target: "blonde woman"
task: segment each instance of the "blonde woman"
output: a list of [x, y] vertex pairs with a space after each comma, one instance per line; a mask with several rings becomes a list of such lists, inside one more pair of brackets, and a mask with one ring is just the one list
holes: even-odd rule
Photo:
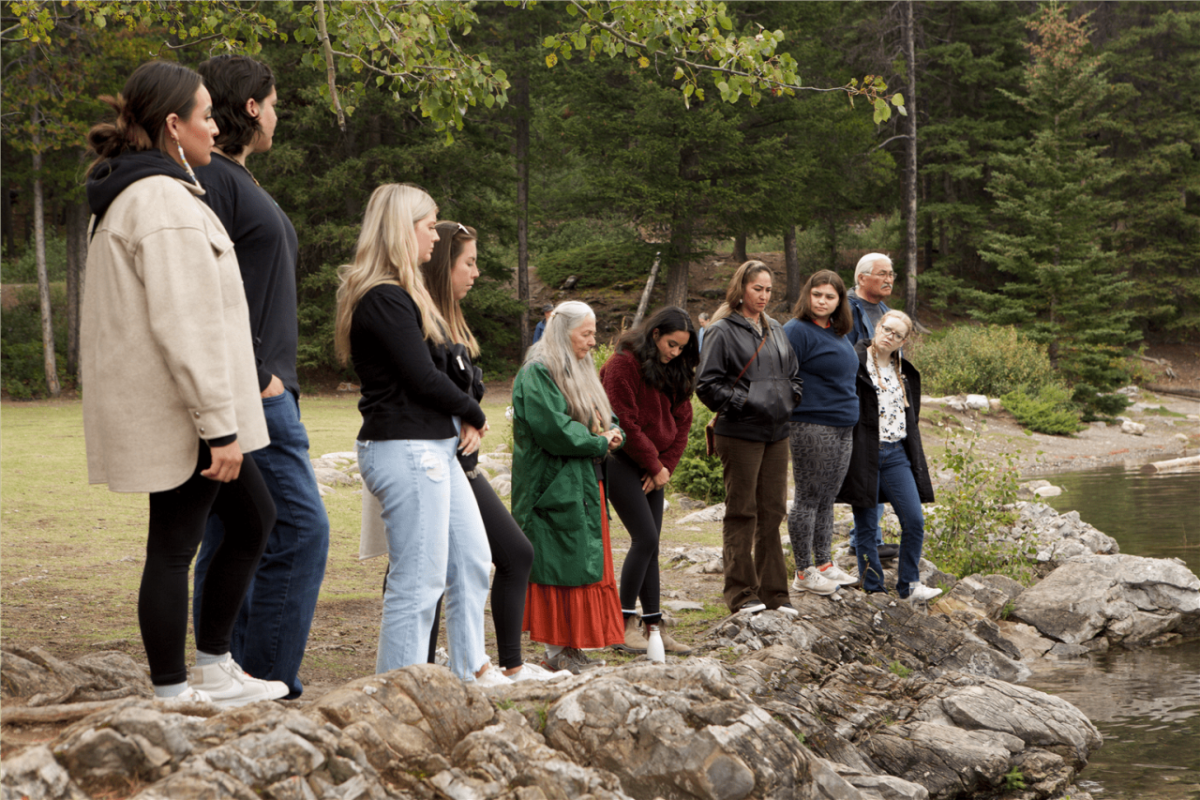
[[800, 403], [802, 385], [796, 355], [780, 325], [765, 313], [772, 294], [772, 272], [761, 262], [750, 260], [741, 265], [731, 278], [725, 299], [707, 329], [695, 391], [701, 401], [720, 416], [714, 427], [716, 451], [723, 465], [727, 509], [723, 524], [724, 548], [724, 599], [730, 611], [754, 613], [775, 608], [795, 617], [798, 613], [789, 600], [787, 571], [778, 532], [786, 510], [789, 419], [793, 409]]
[[934, 502], [934, 495], [919, 432], [920, 375], [899, 353], [912, 328], [912, 320], [903, 312], [892, 310], [884, 314], [876, 325], [873, 339], [859, 341], [854, 348], [860, 362], [855, 379], [859, 403], [859, 419], [854, 428], [850, 465], [837, 500], [851, 504], [854, 516], [858, 572], [865, 592], [887, 592], [877, 548], [878, 502], [889, 501], [899, 518], [902, 532], [899, 553], [897, 591], [901, 599], [922, 603], [940, 595], [942, 590], [924, 586], [920, 581], [919, 568], [924, 535], [922, 503]]
[[418, 265], [429, 259], [438, 239], [435, 202], [422, 189], [405, 183], [379, 186], [368, 203], [354, 261], [341, 269], [335, 334], [337, 350], [344, 363], [351, 360], [363, 386], [359, 409], [363, 419], [356, 446], [364, 484], [381, 503], [390, 559], [376, 667], [379, 673], [425, 661], [437, 603], [443, 592], [450, 637], [450, 667], [461, 680], [491, 685], [511, 682], [492, 668], [484, 651], [483, 617], [488, 588], [490, 552], [482, 521], [471, 487], [455, 454], [477, 450], [487, 420], [478, 402], [449, 378], [448, 326], [425, 286]]
[[527, 594], [523, 627], [534, 641], [547, 645], [546, 667], [577, 672], [604, 664], [589, 658], [581, 651], [624, 643], [624, 626], [612, 559], [603, 476], [603, 459], [622, 445], [624, 438], [589, 353], [596, 343], [596, 320], [591, 308], [582, 302], [570, 301], [559, 305], [551, 314], [542, 339], [532, 346], [514, 383], [513, 515], [534, 546], [534, 559]]

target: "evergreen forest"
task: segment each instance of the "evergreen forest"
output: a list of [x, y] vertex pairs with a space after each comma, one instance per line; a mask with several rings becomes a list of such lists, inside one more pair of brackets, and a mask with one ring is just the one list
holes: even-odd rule
[[808, 275], [821, 268], [839, 269], [850, 285], [857, 256], [871, 249], [891, 254], [898, 274], [894, 302], [921, 323], [1010, 325], [1045, 352], [1084, 404], [1129, 379], [1125, 361], [1143, 343], [1200, 340], [1200, 117], [1188, 89], [1200, 73], [1200, 6], [1187, 2], [432, 2], [9, 2], [2, 3], [3, 61], [3, 383], [10, 397], [39, 396], [76, 386], [78, 294], [86, 281], [85, 135], [135, 66], [153, 56], [195, 65], [218, 52], [244, 52], [267, 63], [276, 74], [280, 117], [271, 153], [252, 157], [247, 166], [290, 216], [300, 237], [300, 367], [314, 389], [354, 377], [334, 359], [332, 325], [337, 267], [351, 258], [367, 198], [381, 182], [416, 182], [436, 197], [441, 216], [479, 229], [481, 279], [463, 305], [486, 350], [481, 361], [489, 378], [512, 374], [533, 326], [528, 272], [553, 285], [573, 273], [584, 287], [626, 286], [635, 299], [661, 252], [658, 302], [690, 303], [689, 269], [712, 253], [784, 251], [787, 268], [775, 294], [782, 318]]

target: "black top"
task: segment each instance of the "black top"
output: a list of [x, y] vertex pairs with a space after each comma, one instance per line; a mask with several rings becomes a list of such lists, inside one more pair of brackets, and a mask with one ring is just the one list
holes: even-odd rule
[[[771, 319], [769, 329], [760, 333], [740, 314], [732, 313], [708, 326], [697, 374], [696, 396], [710, 409], [720, 414], [715, 426], [715, 434], [750, 441], [773, 443], [788, 437], [790, 415], [801, 400], [803, 383], [798, 374], [797, 356], [781, 326]], [[769, 339], [758, 349], [765, 335]]]
[[360, 300], [352, 316], [350, 335], [352, 361], [362, 385], [359, 409], [364, 421], [357, 438], [362, 441], [407, 439], [412, 440], [448, 439], [456, 436], [452, 415], [480, 429], [487, 419], [478, 402], [456, 385], [449, 375], [451, 355], [445, 345], [434, 345], [423, 338], [421, 314], [407, 291], [397, 285], [384, 284], [373, 287]]
[[296, 274], [297, 268], [298, 239], [292, 223], [271, 196], [258, 185], [247, 170], [231, 160], [214, 152], [210, 165], [195, 169], [197, 177], [206, 192], [203, 198], [221, 221], [234, 244], [248, 304], [260, 390], [266, 389], [273, 374], [278, 376], [286, 388], [299, 395], [296, 361], [298, 334]]

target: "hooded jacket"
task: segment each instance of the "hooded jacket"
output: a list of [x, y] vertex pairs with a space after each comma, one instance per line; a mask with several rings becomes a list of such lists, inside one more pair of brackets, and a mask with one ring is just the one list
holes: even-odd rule
[[[788, 437], [790, 415], [801, 399], [802, 387], [796, 354], [780, 324], [762, 314], [764, 333], [761, 337], [750, 322], [738, 313], [732, 313], [708, 326], [698, 372], [696, 395], [709, 409], [721, 413], [715, 427], [715, 434], [746, 440], [772, 443]], [[739, 380], [739, 374], [755, 354], [764, 335], [769, 338]]]
[[177, 487], [189, 479], [195, 470], [201, 440], [222, 444], [237, 440], [243, 453], [264, 447], [269, 441], [260, 399], [245, 296], [232, 243], [215, 214], [199, 199], [203, 192], [178, 165], [159, 150], [124, 154], [100, 164], [89, 178], [86, 191], [94, 216], [81, 318], [81, 354], [84, 424], [90, 481], [120, 492], [157, 492]]
[[[850, 464], [836, 501], [860, 507], [873, 507], [887, 498], [878, 497], [879, 471], [879, 412], [878, 393], [867, 370], [868, 347], [870, 339], [858, 341], [854, 348], [860, 360], [855, 382], [860, 405], [859, 419], [853, 430], [852, 439], [853, 443]], [[921, 502], [930, 503], [936, 501], [920, 437], [919, 418], [921, 390], [920, 375], [910, 362], [901, 358], [901, 377], [904, 382], [910, 405], [905, 410], [905, 435], [904, 444]]]

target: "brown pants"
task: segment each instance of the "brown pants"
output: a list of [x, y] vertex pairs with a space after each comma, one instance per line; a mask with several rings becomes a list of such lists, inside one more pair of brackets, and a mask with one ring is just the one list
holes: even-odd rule
[[789, 602], [788, 576], [781, 544], [780, 528], [786, 512], [786, 493], [789, 444], [786, 438], [773, 443], [757, 442], [719, 435], [715, 439], [716, 451], [723, 465], [726, 494], [726, 511], [723, 526], [724, 550], [724, 600], [731, 611], [761, 601], [771, 610]]

